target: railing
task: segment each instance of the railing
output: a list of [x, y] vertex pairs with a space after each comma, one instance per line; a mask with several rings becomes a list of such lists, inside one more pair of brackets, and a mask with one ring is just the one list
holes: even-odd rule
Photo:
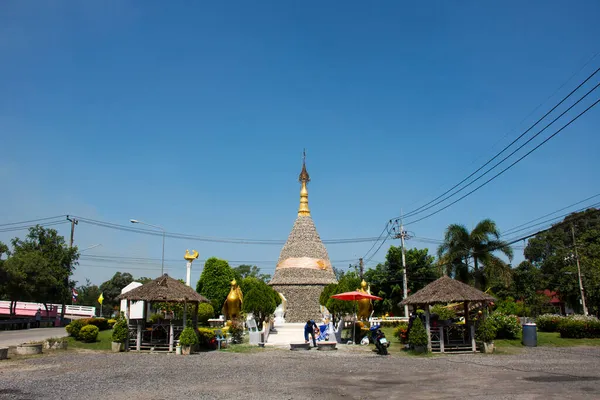
[[463, 325], [454, 324], [450, 325], [430, 327], [430, 334], [432, 347], [443, 353], [447, 347], [460, 348], [466, 349], [468, 348], [472, 351], [476, 351], [476, 347], [474, 335], [474, 326], [472, 325], [467, 326]]
[[[23, 302], [16, 302], [15, 309], [16, 315], [20, 316], [23, 315], [30, 316], [28, 315], [34, 316], [38, 309], [41, 310], [42, 316], [46, 316], [46, 309], [43, 303]], [[95, 316], [96, 308], [91, 306], [67, 305], [65, 310], [65, 314], [91, 317]], [[62, 305], [58, 304], [48, 304], [48, 316], [60, 315], [62, 311]], [[0, 301], [0, 314], [4, 314], [8, 315], [10, 312], [11, 301]]]

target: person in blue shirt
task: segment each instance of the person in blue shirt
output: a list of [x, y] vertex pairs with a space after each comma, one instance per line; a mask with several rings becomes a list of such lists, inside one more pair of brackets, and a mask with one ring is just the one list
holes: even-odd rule
[[308, 320], [304, 327], [304, 331], [305, 343], [309, 343], [309, 334], [312, 336], [313, 346], [316, 347], [315, 329], [319, 329], [318, 328], [314, 320]]

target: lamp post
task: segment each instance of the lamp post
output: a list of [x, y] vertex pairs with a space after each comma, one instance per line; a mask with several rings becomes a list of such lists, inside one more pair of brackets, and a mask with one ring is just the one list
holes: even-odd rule
[[165, 238], [166, 233], [165, 229], [159, 226], [150, 224], [140, 221], [131, 218], [130, 222], [134, 224], [140, 224], [149, 226], [161, 230], [163, 233], [162, 249], [161, 268], [161, 277], [164, 273], [164, 258]]

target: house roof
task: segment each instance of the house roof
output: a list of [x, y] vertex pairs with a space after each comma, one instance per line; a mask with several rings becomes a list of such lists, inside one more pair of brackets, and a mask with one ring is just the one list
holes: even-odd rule
[[199, 302], [210, 302], [207, 298], [197, 293], [195, 290], [179, 281], [172, 278], [165, 274], [154, 280], [120, 295], [118, 299], [127, 299], [133, 301], [160, 302]]

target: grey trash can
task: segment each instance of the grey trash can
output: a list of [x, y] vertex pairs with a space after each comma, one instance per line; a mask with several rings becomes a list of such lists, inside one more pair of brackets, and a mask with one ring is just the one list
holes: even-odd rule
[[522, 345], [529, 347], [537, 347], [537, 327], [535, 323], [527, 323], [523, 325], [522, 332]]

